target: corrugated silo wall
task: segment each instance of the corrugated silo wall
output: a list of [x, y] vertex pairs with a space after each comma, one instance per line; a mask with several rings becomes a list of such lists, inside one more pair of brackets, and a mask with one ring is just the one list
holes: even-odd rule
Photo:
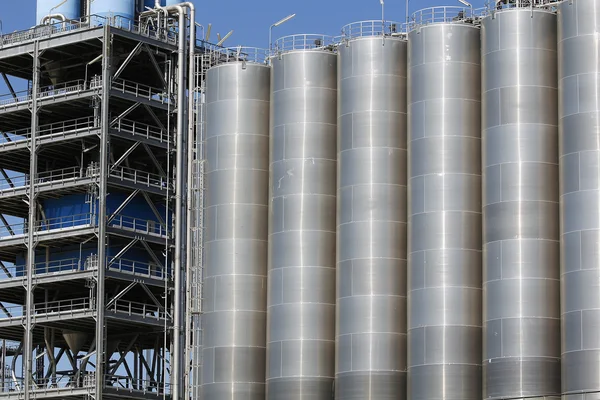
[[482, 23], [483, 138], [484, 196], [483, 212], [484, 220], [484, 351], [483, 357], [484, 399], [529, 398], [560, 396], [560, 332], [558, 164], [556, 15], [546, 11], [524, 8], [503, 10], [485, 18]]
[[206, 198], [205, 255], [204, 290], [202, 325], [204, 329], [202, 394], [204, 399], [263, 400], [265, 395], [266, 335], [266, 291], [268, 246], [268, 178], [270, 71], [268, 66], [250, 63], [235, 62], [212, 67], [207, 73], [206, 90], [207, 155], [206, 170], [208, 194]]
[[562, 301], [562, 391], [564, 400], [598, 399], [600, 389], [600, 182], [600, 5], [597, 0], [562, 1], [558, 10], [559, 26], [560, 159], [561, 201], [561, 269]]
[[335, 370], [335, 300], [336, 183], [337, 55], [332, 52], [318, 50], [291, 51], [272, 59], [271, 108], [269, 256], [267, 367], [267, 400], [301, 399], [331, 400]]
[[406, 195], [406, 71], [407, 41], [394, 38], [385, 38], [380, 36], [354, 39], [339, 45], [338, 74], [338, 183], [337, 272], [336, 399], [403, 399], [406, 392]]
[[459, 23], [439, 23], [416, 28], [409, 33], [408, 68], [408, 197], [409, 201], [408, 226], [408, 398], [414, 400], [457, 399], [481, 400], [481, 314], [482, 310], [481, 273], [481, 156], [480, 29], [471, 25]]

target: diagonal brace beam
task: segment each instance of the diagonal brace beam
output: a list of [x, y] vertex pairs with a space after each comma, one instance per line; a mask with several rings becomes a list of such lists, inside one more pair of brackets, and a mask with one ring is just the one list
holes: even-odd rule
[[157, 169], [159, 173], [162, 177], [166, 177], [167, 176], [165, 172], [158, 161], [158, 160], [155, 155], [151, 149], [148, 145], [144, 143], [143, 146], [146, 151], [150, 157], [154, 165]]
[[129, 155], [139, 146], [141, 142], [136, 142], [111, 166], [111, 171], [114, 171], [122, 162], [126, 160]]
[[112, 214], [107, 220], [107, 224], [110, 224], [119, 213], [130, 203], [133, 198], [135, 198], [140, 191], [141, 190], [137, 189], [131, 193]]
[[0, 214], [0, 220], [5, 227], [9, 232], [11, 236], [14, 236], [15, 234], [11, 226], [8, 222], [4, 216], [5, 215]]
[[0, 173], [4, 179], [9, 185], [12, 188], [16, 187], [15, 186], [11, 179], [8, 175], [4, 169], [0, 168]]
[[151, 107], [145, 104], [144, 103], [144, 108], [148, 111], [149, 115], [150, 115], [160, 129], [166, 132], [166, 128], [154, 112]]
[[140, 284], [144, 290], [148, 295], [150, 298], [161, 311], [163, 311], [165, 310], [163, 305], [158, 300], [152, 292], [147, 286], [146, 284], [142, 283], [140, 283]]
[[162, 216], [146, 192], [142, 192], [143, 196], [151, 209], [153, 213], [156, 217], [159, 223], [166, 229], [166, 225], [164, 220]]
[[9, 270], [8, 269], [1, 260], [0, 262], [0, 269], [6, 274], [8, 278], [12, 278], [13, 277]]
[[110, 126], [112, 126], [120, 120], [125, 117], [133, 111], [139, 106], [142, 104], [140, 103], [136, 103], [132, 105], [129, 108], [124, 111], [118, 116], [111, 121]]
[[122, 290], [106, 304], [106, 309], [108, 309], [117, 301], [121, 298], [134, 287], [139, 283], [136, 282], [132, 282], [126, 287]]
[[125, 350], [122, 353], [119, 349], [119, 352], [121, 356], [119, 359], [111, 369], [109, 373], [111, 375], [115, 373], [123, 362], [125, 361], [125, 358], [126, 354], [130, 352], [133, 346], [137, 340], [140, 334], [136, 334], [131, 340], [128, 344]]
[[147, 44], [144, 44], [144, 47], [157, 73], [157, 75], [160, 79], [163, 85], [163, 88], [166, 88], [168, 85], [164, 78], [163, 73], [161, 70], [159, 65], [151, 50]]
[[139, 239], [133, 239], [133, 240], [120, 250], [111, 260], [108, 264], [107, 267], [109, 267], [113, 264], [121, 257], [139, 241]]
[[116, 80], [127, 66], [128, 66], [131, 60], [139, 53], [143, 43], [142, 42], [138, 42], [138, 43], [134, 48], [129, 54], [113, 76], [113, 80]]
[[17, 99], [17, 96], [12, 85], [9, 80], [7, 76], [3, 71], [1, 74], [4, 81], [6, 85], [14, 99]]
[[12, 318], [12, 315], [8, 309], [0, 302], [0, 309], [8, 318]]
[[158, 266], [164, 270], [164, 265], [147, 243], [148, 242], [142, 241], [141, 242], [142, 244], [149, 254], [153, 260]]

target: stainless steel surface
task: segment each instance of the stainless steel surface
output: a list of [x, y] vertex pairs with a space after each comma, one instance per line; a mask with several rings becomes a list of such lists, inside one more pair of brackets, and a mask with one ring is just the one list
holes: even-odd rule
[[337, 278], [336, 399], [379, 400], [404, 398], [406, 393], [406, 247], [407, 212], [406, 161], [406, 72], [407, 42], [399, 39], [373, 36], [354, 39], [340, 45], [338, 61], [338, 113]]
[[505, 10], [485, 18], [482, 23], [483, 192], [484, 280], [484, 335], [483, 357], [484, 399], [506, 399], [560, 396], [560, 331], [558, 163], [556, 14], [527, 9]]
[[481, 314], [482, 306], [481, 275], [481, 179], [480, 30], [470, 25], [459, 23], [442, 23], [419, 27], [409, 33], [408, 70], [409, 181], [408, 269], [408, 398], [412, 400], [432, 400], [436, 399], [481, 400]]
[[214, 67], [208, 70], [206, 84], [207, 122], [207, 196], [206, 200], [205, 261], [203, 319], [204, 336], [203, 345], [203, 398], [213, 400], [265, 400], [267, 262], [268, 216], [270, 67], [249, 63], [234, 62]]
[[336, 278], [335, 273], [336, 209], [336, 181], [337, 55], [331, 52], [319, 50], [286, 52], [272, 59], [271, 96], [269, 259], [267, 366], [267, 400], [331, 400], [334, 376]]
[[560, 4], [558, 13], [559, 27], [558, 51], [559, 55], [560, 142], [561, 216], [562, 355], [562, 389], [565, 400], [598, 399], [600, 390], [600, 298], [599, 293], [600, 271], [600, 174], [600, 85], [598, 78], [600, 73], [599, 54], [600, 4], [595, 0], [578, 0], [573, 2], [567, 1]]

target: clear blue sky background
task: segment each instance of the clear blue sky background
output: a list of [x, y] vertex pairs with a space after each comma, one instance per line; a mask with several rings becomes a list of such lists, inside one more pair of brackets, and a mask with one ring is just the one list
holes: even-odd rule
[[[288, 0], [194, 0], [198, 9], [197, 22], [205, 25], [209, 22], [213, 24], [213, 40], [217, 32], [223, 35], [231, 29], [235, 31], [232, 37], [227, 41], [227, 45], [232, 46], [242, 45], [256, 47], [267, 47], [269, 26], [281, 18], [291, 13], [296, 13], [297, 17], [274, 30], [274, 38], [289, 34], [302, 33], [314, 33], [338, 35], [342, 26], [348, 23], [361, 20], [380, 19], [380, 0], [302, 0], [298, 1]], [[27, 28], [35, 24], [35, 0], [0, 0], [0, 19], [3, 23], [3, 32], [8, 32]], [[393, 21], [405, 21], [405, 0], [385, 0], [386, 19]], [[411, 12], [423, 8], [439, 5], [461, 5], [457, 0], [410, 0]], [[482, 7], [485, 0], [473, 0], [473, 6]]]

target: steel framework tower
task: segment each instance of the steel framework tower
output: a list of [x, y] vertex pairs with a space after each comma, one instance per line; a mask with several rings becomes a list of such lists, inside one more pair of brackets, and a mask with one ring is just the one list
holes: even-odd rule
[[[194, 71], [193, 57], [184, 56], [186, 36], [160, 25], [133, 22], [126, 26], [108, 19], [94, 27], [84, 18], [80, 21], [40, 26], [0, 37], [0, 71], [11, 93], [0, 97], [0, 359], [0, 399], [59, 398], [63, 399], [182, 398], [187, 367], [183, 361], [183, 341], [185, 300], [180, 301], [184, 291], [187, 246], [185, 231], [187, 203], [188, 143], [194, 132], [192, 102], [188, 102], [188, 71]], [[29, 83], [22, 93], [11, 87], [17, 77]]]

